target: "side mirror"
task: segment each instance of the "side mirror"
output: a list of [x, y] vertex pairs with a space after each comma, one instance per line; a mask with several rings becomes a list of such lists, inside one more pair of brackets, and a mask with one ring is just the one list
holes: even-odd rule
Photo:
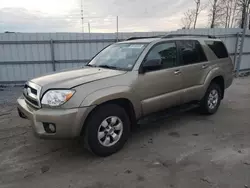
[[160, 59], [150, 59], [152, 60], [148, 60], [143, 63], [142, 70], [143, 72], [147, 72], [147, 71], [160, 69], [162, 65], [162, 60]]

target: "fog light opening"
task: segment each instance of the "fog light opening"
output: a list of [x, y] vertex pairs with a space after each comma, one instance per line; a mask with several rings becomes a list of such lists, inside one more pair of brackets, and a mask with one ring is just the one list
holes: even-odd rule
[[53, 124], [49, 124], [49, 129], [52, 130], [50, 131], [54, 133], [56, 130], [54, 125]]
[[43, 123], [44, 129], [46, 132], [47, 133], [55, 133], [56, 132], [56, 128], [55, 124], [51, 123]]

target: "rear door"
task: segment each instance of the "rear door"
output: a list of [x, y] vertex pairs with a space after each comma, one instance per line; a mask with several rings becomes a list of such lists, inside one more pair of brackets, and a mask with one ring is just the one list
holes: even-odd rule
[[181, 67], [182, 68], [180, 68], [183, 80], [183, 90], [182, 103], [186, 103], [194, 100], [198, 100], [201, 96], [202, 92], [202, 88], [204, 81], [205, 78], [209, 71], [209, 63], [200, 43], [198, 41], [194, 40], [181, 40], [177, 42], [180, 55]]

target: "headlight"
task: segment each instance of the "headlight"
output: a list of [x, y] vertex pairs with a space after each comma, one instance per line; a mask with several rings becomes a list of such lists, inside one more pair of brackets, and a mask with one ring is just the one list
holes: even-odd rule
[[50, 90], [46, 92], [42, 99], [41, 103], [44, 105], [48, 105], [53, 107], [62, 105], [63, 104], [69, 100], [73, 95], [76, 92], [73, 90]]

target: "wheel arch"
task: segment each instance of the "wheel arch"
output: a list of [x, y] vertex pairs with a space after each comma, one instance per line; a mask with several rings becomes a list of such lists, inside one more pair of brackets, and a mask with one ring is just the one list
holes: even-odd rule
[[212, 79], [210, 84], [215, 83], [221, 88], [221, 93], [222, 91], [221, 95], [221, 99], [225, 98], [224, 97], [225, 85], [225, 81], [223, 77], [224, 76], [216, 76], [216, 77]]
[[135, 108], [132, 102], [127, 98], [122, 97], [120, 98], [115, 98], [105, 101], [103, 101], [97, 105], [90, 111], [85, 120], [82, 126], [82, 128], [80, 134], [81, 136], [85, 134], [84, 133], [86, 129], [86, 125], [90, 117], [94, 114], [97, 109], [106, 104], [115, 104], [123, 108], [129, 117], [131, 124], [130, 123], [131, 127], [129, 128], [133, 129], [136, 124], [138, 118], [136, 113]]
[[218, 68], [214, 68], [216, 69], [211, 70], [207, 76], [205, 82], [204, 95], [202, 96], [204, 96], [208, 88], [211, 84], [211, 83], [215, 83], [219, 85], [221, 89], [222, 95], [222, 99], [224, 98], [225, 82], [225, 78], [222, 70]]

